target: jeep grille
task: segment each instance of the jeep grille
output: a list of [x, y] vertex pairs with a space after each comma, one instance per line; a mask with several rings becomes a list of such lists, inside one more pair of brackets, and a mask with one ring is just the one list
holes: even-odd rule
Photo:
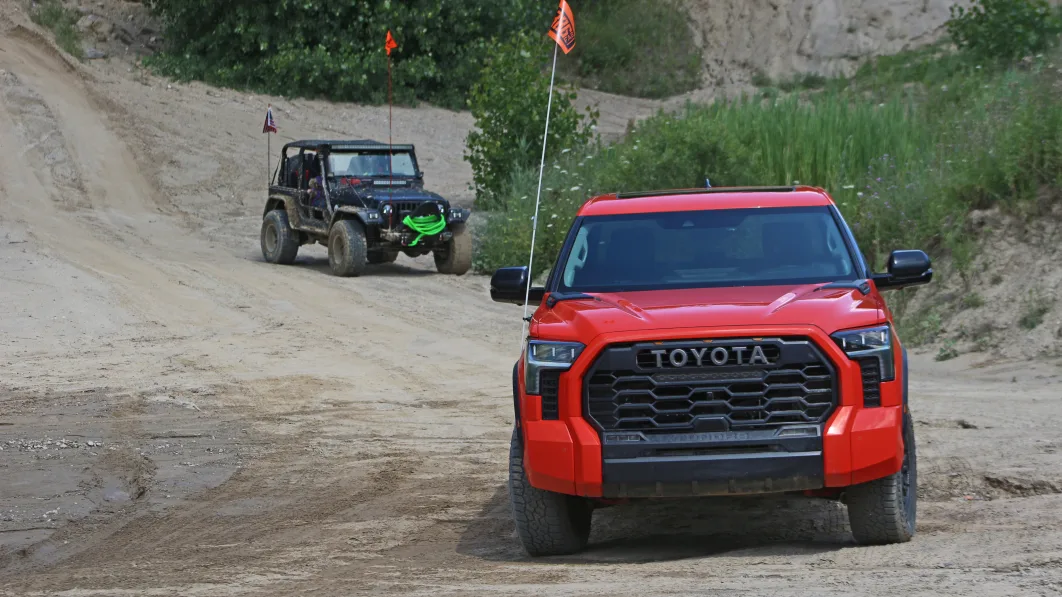
[[[691, 432], [768, 429], [787, 424], [818, 424], [826, 421], [836, 407], [838, 394], [834, 367], [809, 338], [768, 338], [764, 339], [714, 339], [710, 342], [694, 341], [651, 342], [610, 346], [600, 354], [584, 377], [583, 397], [585, 417], [600, 431], [625, 430], [648, 432]], [[704, 356], [699, 364], [692, 357], [679, 367], [665, 356], [657, 357], [661, 349], [666, 356], [677, 349]], [[750, 364], [749, 356], [757, 346], [765, 358]], [[710, 359], [711, 351], [719, 348], [716, 361]]]

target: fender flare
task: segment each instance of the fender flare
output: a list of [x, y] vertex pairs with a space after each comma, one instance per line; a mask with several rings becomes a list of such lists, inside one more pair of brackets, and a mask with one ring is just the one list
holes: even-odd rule
[[287, 211], [287, 199], [283, 197], [272, 196], [268, 198], [262, 215], [263, 219], [270, 211], [281, 210]]
[[902, 399], [905, 410], [908, 406], [908, 390], [909, 386], [908, 365], [908, 355], [906, 347], [902, 347], [902, 374], [903, 378], [902, 385]]
[[522, 438], [520, 419], [519, 394], [519, 385], [518, 372], [519, 362], [514, 363], [512, 377], [513, 391], [514, 423], [517, 434]]
[[329, 222], [329, 230], [337, 222], [342, 219], [353, 219], [359, 222], [363, 227], [367, 229], [371, 226], [377, 226], [382, 223], [382, 219], [378, 211], [366, 208], [361, 208], [345, 206], [339, 206], [334, 212]]
[[909, 420], [913, 426], [913, 418], [910, 412], [908, 400], [908, 390], [909, 386], [908, 369], [908, 355], [906, 347], [902, 347], [902, 374], [903, 378], [902, 383], [902, 418], [901, 433], [903, 438], [907, 438]]

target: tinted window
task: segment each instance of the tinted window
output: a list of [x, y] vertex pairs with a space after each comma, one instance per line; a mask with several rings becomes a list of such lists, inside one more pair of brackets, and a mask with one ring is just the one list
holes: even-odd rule
[[559, 282], [561, 291], [604, 291], [725, 286], [814, 283], [857, 279], [855, 266], [836, 222], [827, 207], [766, 208], [585, 217], [575, 231], [575, 242], [562, 268]]
[[[393, 165], [390, 161], [387, 152], [365, 152], [353, 153], [331, 153], [330, 158], [330, 171], [337, 176], [374, 177], [388, 176], [390, 174], [397, 176], [415, 176], [416, 172], [411, 154], [407, 152], [394, 152], [393, 157]], [[388, 169], [393, 167], [393, 172]]]

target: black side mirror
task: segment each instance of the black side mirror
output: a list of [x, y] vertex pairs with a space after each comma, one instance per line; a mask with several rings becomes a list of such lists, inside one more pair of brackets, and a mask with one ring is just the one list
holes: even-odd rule
[[[492, 300], [497, 302], [523, 305], [530, 282], [529, 270], [526, 266], [501, 268], [496, 270], [491, 279], [490, 290]], [[545, 294], [545, 289], [541, 287], [531, 287], [530, 291], [529, 304], [540, 303]]]
[[897, 289], [926, 284], [932, 280], [933, 272], [929, 256], [921, 250], [899, 250], [891, 252], [887, 266], [888, 274], [874, 274], [874, 281], [879, 289]]

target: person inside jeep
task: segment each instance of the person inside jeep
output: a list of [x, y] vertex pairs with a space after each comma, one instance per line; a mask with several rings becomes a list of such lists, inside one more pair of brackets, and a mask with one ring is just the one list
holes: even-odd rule
[[311, 207], [322, 210], [326, 209], [326, 204], [324, 196], [323, 181], [321, 174], [321, 168], [318, 155], [314, 154], [306, 154], [306, 163], [304, 171], [304, 178], [307, 182], [309, 200]]

